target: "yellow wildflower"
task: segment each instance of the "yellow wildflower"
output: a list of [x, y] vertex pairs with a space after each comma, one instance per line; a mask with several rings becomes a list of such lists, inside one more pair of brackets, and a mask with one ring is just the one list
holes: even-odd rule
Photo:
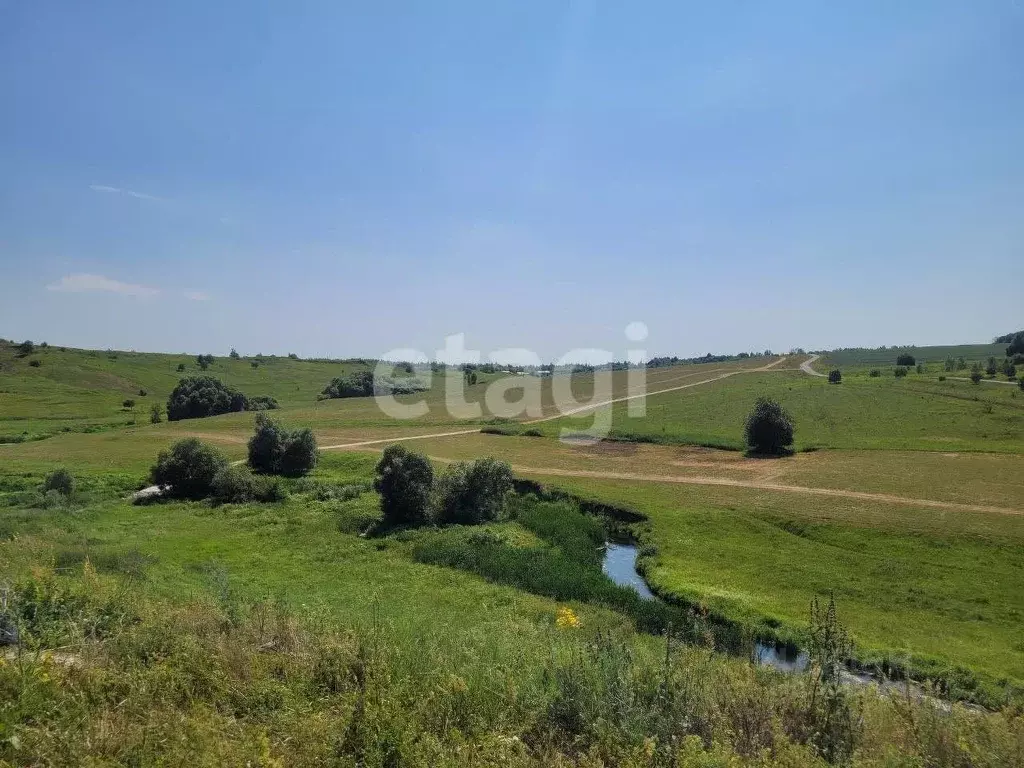
[[582, 626], [581, 622], [577, 615], [573, 612], [571, 608], [563, 607], [558, 610], [556, 618], [556, 626], [560, 629], [574, 629]]

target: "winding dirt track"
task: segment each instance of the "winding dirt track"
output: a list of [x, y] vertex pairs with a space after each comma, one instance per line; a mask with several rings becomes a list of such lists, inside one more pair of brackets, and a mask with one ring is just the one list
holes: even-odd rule
[[826, 374], [815, 371], [812, 367], [812, 365], [816, 360], [820, 358], [820, 355], [811, 355], [808, 360], [804, 361], [800, 366], [801, 371], [809, 375], [817, 377], [826, 377]]

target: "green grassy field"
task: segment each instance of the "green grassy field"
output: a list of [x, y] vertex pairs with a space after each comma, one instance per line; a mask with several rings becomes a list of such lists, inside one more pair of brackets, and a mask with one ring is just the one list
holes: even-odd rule
[[[672, 727], [654, 724], [665, 702], [644, 691], [664, 690], [664, 641], [634, 629], [634, 621], [665, 621], [640, 612], [591, 570], [576, 580], [573, 563], [594, 560], [544, 540], [539, 522], [490, 525], [485, 540], [457, 530], [360, 537], [379, 516], [379, 498], [370, 490], [349, 501], [320, 500], [311, 484], [287, 480], [291, 496], [280, 503], [213, 506], [202, 501], [130, 505], [127, 493], [144, 485], [157, 452], [183, 436], [197, 436], [242, 459], [254, 416], [246, 413], [171, 423], [126, 425], [119, 401], [146, 387], [137, 410], [174, 387], [182, 357], [48, 350], [39, 350], [40, 367], [3, 357], [0, 432], [36, 424], [38, 440], [0, 446], [0, 582], [56, 590], [85, 590], [87, 605], [44, 626], [51, 643], [86, 658], [85, 671], [59, 670], [38, 659], [0, 666], [0, 685], [21, 707], [0, 712], [0, 756], [12, 763], [60, 762], [59, 753], [119, 761], [158, 760], [271, 763], [268, 753], [289, 763], [328, 763], [333, 745], [350, 759], [352, 728], [359, 731], [366, 764], [385, 764], [387, 753], [436, 765], [465, 748], [457, 763], [674, 764], [667, 746], [697, 735], [689, 765], [747, 764], [757, 756], [812, 766], [813, 739], [780, 712], [806, 711], [808, 677], [789, 679], [698, 648], [681, 648], [670, 678], [705, 680], [701, 693], [677, 689], [681, 710]], [[943, 680], [951, 693], [997, 706], [1007, 695], [1015, 702], [1004, 713], [961, 722], [959, 709], [924, 742], [888, 701], [857, 692], [867, 717], [859, 764], [888, 765], [894, 755], [914, 755], [935, 765], [974, 764], [960, 753], [935, 752], [937, 743], [982, 743], [1001, 765], [1019, 731], [1020, 690], [1024, 687], [1023, 603], [1024, 515], [929, 507], [884, 496], [986, 505], [1024, 513], [1024, 402], [1013, 389], [938, 379], [937, 368], [901, 379], [868, 376], [870, 362], [849, 367], [840, 386], [801, 373], [793, 357], [772, 371], [750, 371], [764, 363], [681, 366], [649, 372], [650, 390], [688, 387], [648, 397], [646, 417], [628, 420], [624, 403], [613, 406], [613, 435], [650, 442], [562, 443], [552, 437], [590, 422], [593, 414], [532, 424], [542, 437], [469, 434], [407, 443], [438, 463], [493, 455], [511, 462], [518, 474], [587, 498], [629, 506], [647, 517], [634, 531], [648, 549], [640, 565], [653, 588], [670, 601], [703, 608], [748, 633], [806, 642], [810, 600], [834, 594], [860, 660]], [[288, 427], [311, 426], [323, 446], [486, 426], [490, 414], [456, 420], [445, 412], [443, 381], [421, 396], [431, 408], [422, 418], [395, 422], [369, 398], [315, 402], [316, 394], [343, 366], [279, 359], [260, 364], [217, 359], [209, 372], [253, 395], [270, 393], [284, 406], [273, 415]], [[756, 396], [776, 396], [794, 416], [798, 448], [820, 448], [777, 461], [684, 444], [740, 446], [743, 419]], [[310, 688], [322, 649], [347, 644], [375, 645], [376, 700], [348, 681], [336, 700]], [[322, 454], [314, 482], [368, 484], [380, 446]], [[92, 610], [113, 615], [98, 599], [122, 600], [128, 594], [136, 620], [110, 635], [96, 636], [80, 626]], [[197, 647], [226, 683], [181, 682], [190, 693], [157, 704], [144, 693], [186, 679]], [[302, 628], [292, 650], [265, 660], [267, 605]], [[46, 471], [68, 466], [80, 482], [74, 502], [51, 504], [37, 490]], [[141, 733], [186, 721], [196, 753], [148, 745]], [[772, 736], [768, 753], [743, 740], [751, 717]], [[553, 382], [542, 381], [543, 414], [557, 414]], [[633, 395], [621, 371], [612, 377], [611, 397]], [[592, 380], [582, 375], [571, 382], [576, 400], [592, 393]], [[583, 627], [563, 632], [556, 621], [568, 608]], [[114, 704], [131, 700], [139, 711], [127, 722]], [[794, 492], [786, 486], [835, 490], [831, 497]], [[622, 695], [632, 703], [613, 714], [602, 708]], [[119, 699], [108, 700], [103, 687], [120, 682]], [[470, 401], [482, 400], [487, 379], [471, 390]], [[842, 497], [844, 491], [880, 494], [874, 499]], [[717, 479], [746, 483], [735, 487], [707, 484]], [[585, 677], [558, 682], [569, 668]], [[80, 603], [48, 596], [48, 606]], [[531, 426], [499, 423], [513, 433]]]
[[[1024, 438], [1024, 399], [1014, 387], [979, 387], [968, 382], [948, 380], [939, 382], [936, 375], [913, 374], [901, 379], [848, 374], [839, 386], [795, 371], [779, 371], [739, 376], [665, 396], [653, 395], [647, 399], [645, 418], [629, 418], [625, 404], [616, 404], [612, 413], [612, 437], [637, 438], [656, 442], [706, 444], [742, 449], [744, 419], [758, 396], [773, 396], [791, 413], [795, 426], [796, 449], [819, 448], [1019, 452]], [[585, 427], [591, 418], [568, 417], [541, 425], [545, 433], [556, 437], [562, 429], [573, 430]]]
[[971, 344], [967, 345], [909, 347], [889, 347], [885, 349], [858, 348], [833, 351], [825, 353], [816, 366], [823, 370], [833, 366], [843, 367], [854, 366], [895, 367], [897, 357], [904, 352], [915, 357], [916, 362], [929, 363], [942, 363], [950, 357], [955, 359], [963, 357], [967, 363], [987, 361], [990, 356], [1002, 360], [1005, 356], [1006, 344]]

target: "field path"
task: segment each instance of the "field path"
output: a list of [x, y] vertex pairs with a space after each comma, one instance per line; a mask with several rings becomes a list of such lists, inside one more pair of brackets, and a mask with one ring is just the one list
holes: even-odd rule
[[527, 425], [541, 423], [596, 409], [604, 406], [665, 393], [678, 391], [709, 383], [745, 373], [753, 373], [766, 371], [786, 361], [787, 357], [783, 356], [772, 362], [757, 368], [733, 370], [702, 380], [654, 391], [646, 391], [636, 394], [628, 395], [588, 404], [553, 415], [520, 422]]
[[811, 367], [814, 362], [822, 356], [816, 354], [810, 356], [807, 360], [800, 364], [800, 369], [805, 373], [817, 377], [825, 377], [827, 375], [816, 371]]
[[[1014, 381], [1004, 381], [992, 379], [982, 378], [981, 383], [999, 384], [1013, 386], [1020, 386]], [[946, 377], [951, 380], [962, 381], [972, 381], [969, 377]]]
[[[889, 494], [772, 483], [761, 480], [744, 480], [707, 476], [654, 475], [624, 472], [563, 469], [512, 465], [512, 469], [517, 472], [545, 476], [573, 477], [663, 483], [722, 486], [855, 499], [959, 511], [1009, 515], [1024, 515], [1024, 510], [995, 506], [970, 504], [906, 497]], [[435, 458], [439, 461], [450, 462], [452, 459]]]

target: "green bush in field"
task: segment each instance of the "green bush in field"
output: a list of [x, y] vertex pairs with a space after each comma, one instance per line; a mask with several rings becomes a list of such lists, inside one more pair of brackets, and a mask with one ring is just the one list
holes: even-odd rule
[[29, 366], [32, 367], [37, 368], [41, 366], [41, 361], [37, 359], [32, 359], [34, 360], [29, 361]]
[[897, 378], [901, 378], [906, 376], [908, 372], [907, 367], [899, 366], [894, 369], [894, 376]]
[[386, 448], [375, 469], [374, 489], [381, 495], [381, 506], [385, 523], [392, 525], [417, 524], [423, 523], [427, 519], [433, 478], [433, 469], [427, 457], [409, 451], [402, 445], [391, 445]]
[[973, 384], [978, 385], [982, 381], [983, 377], [980, 371], [971, 371], [970, 378]]
[[869, 373], [870, 378], [871, 377], [880, 377], [882, 372], [878, 369], [871, 369]]
[[1019, 331], [1013, 335], [1009, 342], [1009, 345], [1006, 351], [1007, 356], [1011, 356], [1019, 354], [1024, 354], [1024, 331]]
[[955, 359], [950, 357], [945, 360], [944, 365], [944, 369], [947, 373], [956, 370], [957, 363]]
[[33, 353], [35, 346], [33, 342], [29, 340], [26, 340], [17, 346], [17, 353], [19, 357], [25, 357]]
[[998, 370], [998, 363], [994, 357], [990, 357], [985, 368], [985, 372], [988, 376], [993, 377], [997, 374]]
[[169, 397], [167, 403], [167, 421], [205, 417], [246, 410], [248, 403], [246, 396], [238, 390], [224, 384], [218, 379], [212, 376], [192, 376], [182, 378]]
[[150, 422], [154, 424], [160, 423], [162, 419], [161, 407], [159, 403], [152, 403], [150, 410]]
[[212, 480], [211, 496], [220, 503], [242, 503], [254, 501], [268, 502], [282, 500], [285, 495], [278, 480], [274, 478], [255, 476], [247, 467], [230, 465], [219, 470]]
[[916, 363], [914, 356], [908, 353], [903, 353], [898, 356], [896, 361], [896, 365], [898, 366], [913, 367]]
[[74, 477], [68, 469], [62, 467], [54, 470], [45, 477], [42, 487], [42, 491], [44, 494], [50, 491], [55, 491], [65, 497], [69, 497], [74, 494], [76, 486], [76, 482]]
[[512, 489], [513, 477], [511, 467], [505, 462], [490, 458], [484, 458], [471, 463], [459, 462], [451, 465], [436, 481], [431, 512], [432, 519], [439, 524], [456, 524], [471, 525], [502, 518], [506, 508], [507, 498]]
[[757, 400], [753, 410], [748, 417], [745, 426], [745, 437], [748, 448], [754, 453], [770, 455], [778, 455], [788, 453], [793, 441], [794, 426], [790, 416], [776, 400], [762, 397]]
[[159, 453], [156, 464], [151, 468], [151, 481], [162, 488], [167, 495], [180, 498], [199, 499], [209, 496], [213, 490], [213, 481], [217, 474], [228, 465], [228, 461], [219, 451], [195, 438], [187, 438], [176, 443], [168, 450], [164, 450]]
[[842, 380], [842, 376], [840, 370], [834, 368], [828, 375], [828, 379], [829, 383], [835, 384], [839, 384]]
[[318, 453], [315, 437], [309, 429], [290, 431], [284, 429], [264, 414], [260, 413], [256, 416], [255, 433], [248, 443], [248, 465], [252, 470], [263, 473], [297, 477], [307, 474], [317, 465]]

